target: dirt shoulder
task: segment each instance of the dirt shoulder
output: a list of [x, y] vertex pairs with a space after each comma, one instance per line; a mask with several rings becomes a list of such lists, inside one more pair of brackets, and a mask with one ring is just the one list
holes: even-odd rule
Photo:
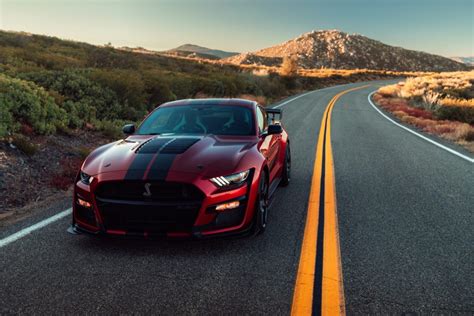
[[[14, 146], [11, 139], [0, 143], [0, 226], [17, 221], [28, 216], [47, 204], [67, 198], [70, 194], [71, 186], [85, 156], [93, 149], [110, 141], [99, 133], [78, 131], [70, 135], [34, 136], [21, 138], [23, 142]], [[31, 151], [25, 150], [23, 146], [28, 146]]]

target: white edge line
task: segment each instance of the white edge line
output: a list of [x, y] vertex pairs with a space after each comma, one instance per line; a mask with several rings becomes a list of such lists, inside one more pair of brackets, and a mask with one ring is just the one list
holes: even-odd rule
[[72, 209], [70, 208], [68, 209], [48, 218], [41, 221], [33, 225], [23, 229], [11, 235], [0, 240], [0, 248], [1, 248], [17, 240], [22, 238], [31, 233], [65, 217], [71, 214]]
[[472, 163], [474, 163], [474, 159], [460, 153], [435, 141], [418, 133], [407, 127], [403, 126], [403, 125], [396, 122], [392, 119], [386, 115], [379, 109], [375, 106], [371, 99], [372, 95], [378, 90], [375, 90], [368, 95], [368, 101], [375, 110], [384, 117], [391, 122], [401, 128], [437, 146], [455, 155]]

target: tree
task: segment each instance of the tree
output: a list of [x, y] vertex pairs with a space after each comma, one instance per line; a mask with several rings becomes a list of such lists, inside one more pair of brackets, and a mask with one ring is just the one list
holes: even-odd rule
[[281, 66], [281, 74], [284, 76], [294, 76], [297, 74], [298, 66], [298, 61], [297, 57], [293, 55], [294, 56], [285, 56], [283, 59]]

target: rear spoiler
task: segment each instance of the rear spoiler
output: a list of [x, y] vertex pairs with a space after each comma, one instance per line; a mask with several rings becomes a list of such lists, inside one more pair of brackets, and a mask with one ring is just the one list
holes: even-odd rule
[[281, 109], [269, 108], [265, 108], [266, 112], [268, 115], [269, 120], [269, 124], [279, 124], [282, 118], [282, 111]]

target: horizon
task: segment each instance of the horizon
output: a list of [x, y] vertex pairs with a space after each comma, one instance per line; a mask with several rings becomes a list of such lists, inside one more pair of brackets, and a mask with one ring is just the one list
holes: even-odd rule
[[[160, 50], [153, 49], [148, 47], [138, 46], [117, 46], [112, 43], [108, 43], [98, 44], [80, 40], [59, 37], [54, 35], [35, 33], [25, 31], [21, 31], [0, 29], [0, 31], [8, 32], [12, 33], [33, 35], [51, 37], [58, 38], [59, 40], [70, 41], [79, 43], [83, 43], [100, 47], [110, 46], [116, 49], [126, 48], [135, 49], [142, 49], [153, 52], [163, 52], [174, 49], [184, 46], [190, 45], [213, 50], [220, 50], [226, 52], [236, 53], [238, 54], [250, 52], [251, 51], [230, 51], [216, 47], [210, 47], [204, 46], [198, 43], [190, 43], [188, 42], [180, 44], [174, 47], [167, 48]], [[334, 31], [334, 30], [351, 35], [359, 35], [366, 36], [358, 33], [351, 33], [336, 29], [315, 29], [298, 35], [293, 38], [287, 39], [269, 46], [275, 46], [286, 42], [310, 32], [319, 31]], [[369, 38], [370, 39], [375, 40], [394, 47], [399, 47], [404, 49], [417, 51], [426, 53], [431, 54], [438, 55], [431, 52], [420, 50], [409, 49], [405, 47], [387, 44], [377, 39]], [[439, 55], [440, 56], [448, 58], [470, 58], [474, 57], [474, 53], [471, 55], [453, 55], [449, 56]], [[256, 51], [262, 49], [269, 48], [267, 47], [263, 47], [255, 50]]]
[[[474, 55], [474, 45], [472, 40], [474, 33], [473, 13], [474, 3], [465, 0], [449, 1], [437, 0], [433, 1], [421, 0], [414, 2], [404, 0], [386, 1], [365, 0], [356, 4], [346, 0], [312, 2], [302, 1], [293, 2], [264, 0], [254, 3], [244, 0], [231, 2], [225, 1], [206, 0], [199, 3], [193, 0], [155, 2], [147, 1], [112, 0], [106, 2], [67, 0], [60, 1], [22, 0], [0, 0], [0, 28], [7, 31], [31, 33], [98, 45], [110, 43], [115, 47], [141, 47], [149, 50], [163, 51], [187, 44], [233, 52], [250, 52], [276, 45], [311, 31], [336, 29], [349, 34], [359, 34], [386, 44], [448, 57], [469, 57]], [[354, 10], [363, 3], [364, 12]], [[287, 21], [293, 18], [293, 23], [282, 23], [285, 16]], [[212, 11], [206, 8], [206, 4], [214, 6]], [[252, 10], [247, 9], [251, 4]]]

